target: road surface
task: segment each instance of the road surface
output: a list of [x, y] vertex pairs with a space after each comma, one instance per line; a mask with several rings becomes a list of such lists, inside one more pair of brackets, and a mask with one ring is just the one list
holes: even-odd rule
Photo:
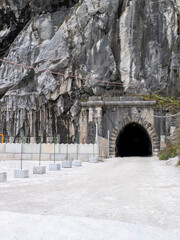
[[[53, 238], [53, 234], [50, 239], [65, 239], [74, 240], [70, 233], [72, 231], [78, 240], [81, 238], [76, 231], [82, 234], [82, 239], [106, 239], [103, 235], [103, 232], [110, 231], [106, 236], [111, 235], [111, 231], [116, 234], [124, 234], [124, 239], [137, 239], [148, 239], [152, 238], [157, 239], [180, 239], [180, 168], [166, 165], [166, 162], [160, 161], [155, 157], [146, 158], [134, 157], [128, 158], [118, 158], [106, 160], [97, 164], [84, 163], [82, 167], [69, 169], [63, 169], [59, 172], [49, 172], [45, 175], [33, 175], [32, 170], [33, 162], [23, 162], [24, 168], [30, 168], [30, 179], [13, 179], [13, 170], [18, 168], [20, 163], [16, 161], [2, 162], [0, 164], [1, 171], [7, 171], [9, 176], [7, 183], [0, 183], [0, 234], [5, 237], [1, 240], [19, 239], [28, 240], [33, 236], [27, 236], [23, 238], [23, 231], [27, 233], [33, 231], [34, 225], [40, 227], [37, 231], [37, 235], [39, 239], [46, 239], [45, 236], [49, 237], [47, 232], [51, 233], [51, 229], [43, 233], [39, 230], [50, 224], [56, 226], [59, 222], [63, 226], [67, 226], [67, 223], [78, 223], [73, 231], [72, 224], [69, 230], [57, 232]], [[3, 230], [8, 228], [13, 229], [6, 238]], [[92, 231], [86, 238], [83, 234], [88, 233], [89, 226]], [[114, 235], [113, 240], [120, 237]], [[15, 237], [17, 231], [19, 235], [16, 239]], [[83, 225], [85, 230], [80, 230]], [[24, 219], [28, 220], [26, 225]], [[95, 234], [102, 234], [97, 237]], [[131, 238], [128, 234], [133, 234]], [[44, 163], [48, 166], [48, 162]], [[36, 239], [34, 235], [33, 240]]]

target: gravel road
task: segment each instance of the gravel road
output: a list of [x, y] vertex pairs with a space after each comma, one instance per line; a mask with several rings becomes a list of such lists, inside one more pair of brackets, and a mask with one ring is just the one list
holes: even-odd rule
[[[13, 170], [19, 166], [19, 162], [15, 161], [5, 162], [1, 160], [0, 164], [1, 171], [8, 171], [8, 182], [0, 184], [0, 217], [3, 213], [34, 214], [32, 215], [75, 217], [115, 221], [132, 224], [138, 224], [151, 227], [156, 227], [166, 231], [180, 229], [180, 206], [179, 202], [180, 196], [180, 168], [166, 165], [165, 161], [160, 161], [155, 157], [146, 158], [134, 157], [129, 158], [118, 158], [106, 160], [97, 164], [83, 163], [83, 167], [68, 169], [63, 169], [59, 172], [49, 172], [45, 175], [32, 175], [32, 168], [35, 163], [26, 161], [23, 163], [24, 167], [30, 169], [30, 179], [13, 179]], [[44, 162], [47, 167], [50, 162]]]

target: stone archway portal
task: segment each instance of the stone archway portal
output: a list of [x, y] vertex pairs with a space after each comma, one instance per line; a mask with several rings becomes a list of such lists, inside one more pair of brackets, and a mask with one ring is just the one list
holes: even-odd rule
[[159, 150], [159, 140], [155, 131], [151, 123], [146, 121], [147, 120], [143, 118], [136, 115], [132, 115], [130, 119], [130, 117], [126, 117], [119, 121], [117, 125], [116, 125], [111, 133], [110, 144], [110, 155], [115, 156], [150, 156]]
[[151, 140], [148, 133], [144, 127], [137, 123], [133, 122], [132, 122], [123, 127], [118, 136], [116, 140], [115, 153], [116, 157], [135, 156], [151, 156], [152, 154], [152, 145]]

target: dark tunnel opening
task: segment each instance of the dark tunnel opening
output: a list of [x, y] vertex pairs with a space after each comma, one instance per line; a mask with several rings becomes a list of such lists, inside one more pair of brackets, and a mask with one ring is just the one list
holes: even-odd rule
[[136, 156], [151, 156], [152, 154], [152, 145], [150, 137], [147, 131], [144, 127], [137, 123], [133, 122], [125, 126], [124, 127], [120, 132], [117, 138], [116, 143], [116, 157]]

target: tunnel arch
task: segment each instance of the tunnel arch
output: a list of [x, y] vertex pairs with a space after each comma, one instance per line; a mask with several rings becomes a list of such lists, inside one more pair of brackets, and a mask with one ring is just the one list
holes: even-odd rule
[[143, 126], [138, 123], [134, 122], [133, 122], [126, 124], [120, 131], [116, 140], [115, 147], [115, 156], [117, 157], [136, 156], [152, 156], [152, 145], [150, 137], [147, 131]]
[[[114, 127], [111, 133], [110, 138], [109, 147], [110, 145], [110, 152], [109, 152], [111, 156], [118, 156], [117, 151], [117, 142], [123, 129], [129, 125], [129, 126], [132, 124], [137, 124], [142, 133], [143, 131], [147, 138], [146, 138], [147, 140], [149, 136], [149, 145], [151, 141], [151, 154], [151, 155], [156, 154], [159, 150], [159, 140], [155, 130], [151, 123], [146, 120], [147, 119], [140, 116], [135, 115], [137, 114], [132, 114], [132, 115], [130, 118], [129, 116], [125, 117], [118, 122]], [[148, 154], [149, 156], [150, 154], [150, 153]]]

